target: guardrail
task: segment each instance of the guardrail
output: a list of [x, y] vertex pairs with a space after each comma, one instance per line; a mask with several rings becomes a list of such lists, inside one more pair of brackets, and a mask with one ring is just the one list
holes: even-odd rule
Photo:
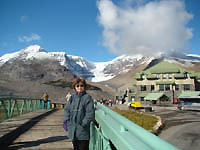
[[[3, 120], [19, 115], [33, 111], [40, 109], [44, 109], [44, 101], [41, 99], [36, 99], [28, 97], [12, 96], [0, 96], [0, 121]], [[50, 107], [50, 102], [48, 102], [47, 105], [47, 109], [51, 108]]]
[[95, 118], [97, 122], [96, 126], [95, 123], [91, 123], [91, 127], [90, 129], [91, 131], [90, 150], [111, 150], [115, 149], [120, 150], [142, 150], [140, 149], [147, 150], [181, 150], [176, 147], [172, 145], [139, 126], [122, 116], [101, 104], [97, 103], [95, 107], [96, 108], [95, 113]]

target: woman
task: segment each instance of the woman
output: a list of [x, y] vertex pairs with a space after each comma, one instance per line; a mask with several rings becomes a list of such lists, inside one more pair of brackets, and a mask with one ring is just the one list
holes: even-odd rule
[[72, 85], [72, 88], [75, 89], [75, 94], [71, 96], [65, 108], [64, 113], [64, 119], [67, 123], [68, 133], [68, 137], [72, 139], [73, 147], [74, 145], [74, 150], [89, 150], [90, 127], [90, 122], [94, 120], [95, 113], [94, 112], [94, 103], [92, 97], [88, 94], [86, 92], [86, 82], [84, 78], [82, 78], [78, 77], [77, 79], [76, 77]]

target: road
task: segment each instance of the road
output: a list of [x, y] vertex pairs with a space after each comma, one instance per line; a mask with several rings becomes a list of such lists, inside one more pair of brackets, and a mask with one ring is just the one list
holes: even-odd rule
[[200, 148], [200, 111], [180, 111], [175, 109], [175, 107], [168, 107], [170, 108], [166, 108], [162, 109], [162, 108], [155, 110], [154, 114], [158, 115], [166, 121], [165, 127], [163, 129], [159, 135], [159, 137], [160, 137], [165, 140], [179, 148], [183, 150], [199, 150]]

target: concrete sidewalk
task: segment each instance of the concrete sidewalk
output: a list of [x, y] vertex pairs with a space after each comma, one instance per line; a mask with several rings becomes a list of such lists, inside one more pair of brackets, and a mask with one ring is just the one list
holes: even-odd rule
[[71, 141], [67, 136], [67, 132], [62, 128], [62, 124], [64, 115], [64, 110], [60, 109], [61, 110], [53, 111], [38, 121], [36, 120], [38, 119], [34, 119], [31, 121], [36, 121], [36, 124], [32, 126], [29, 130], [22, 134], [9, 145], [8, 149], [11, 150], [18, 150], [16, 149], [23, 150], [33, 150], [31, 149], [38, 150], [72, 150], [73, 146]]

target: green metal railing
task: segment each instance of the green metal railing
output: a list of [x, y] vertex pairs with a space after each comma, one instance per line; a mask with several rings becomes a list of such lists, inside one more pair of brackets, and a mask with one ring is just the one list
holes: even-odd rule
[[91, 127], [90, 129], [91, 131], [90, 150], [110, 150], [114, 149], [121, 150], [180, 150], [180, 149], [170, 144], [162, 139], [139, 126], [132, 122], [115, 112], [101, 104], [97, 103], [95, 107], [96, 107], [95, 114], [95, 118], [97, 122], [97, 126], [93, 123], [91, 123]]
[[[44, 103], [42, 99], [35, 99], [27, 97], [11, 96], [0, 96], [0, 121], [13, 117], [19, 115], [30, 112], [40, 109], [44, 109]], [[50, 106], [50, 104], [47, 105]]]

